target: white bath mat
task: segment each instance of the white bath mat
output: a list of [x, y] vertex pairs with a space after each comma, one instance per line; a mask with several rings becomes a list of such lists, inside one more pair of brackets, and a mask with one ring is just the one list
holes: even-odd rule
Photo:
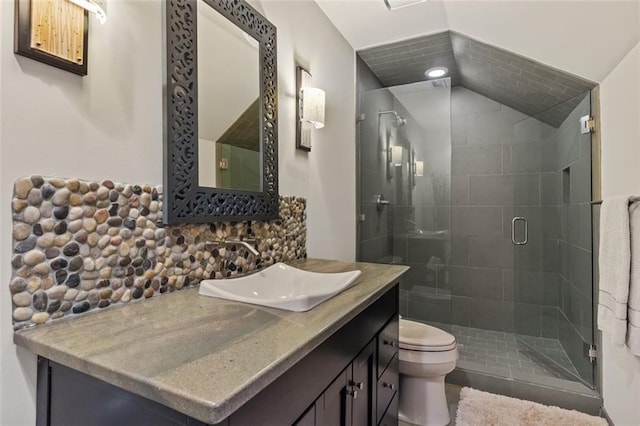
[[456, 426], [581, 426], [607, 426], [606, 420], [602, 418], [588, 415], [580, 412], [518, 399], [489, 393], [466, 387], [461, 390], [456, 417]]

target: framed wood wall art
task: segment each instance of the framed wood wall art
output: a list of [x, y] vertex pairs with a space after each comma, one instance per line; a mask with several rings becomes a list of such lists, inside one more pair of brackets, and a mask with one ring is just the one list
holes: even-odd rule
[[18, 54], [67, 71], [83, 76], [87, 74], [88, 28], [88, 11], [68, 0], [15, 0], [15, 15], [14, 52]]

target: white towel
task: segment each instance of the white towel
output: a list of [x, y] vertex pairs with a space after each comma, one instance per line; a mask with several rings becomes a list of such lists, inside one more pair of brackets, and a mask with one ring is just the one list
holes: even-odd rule
[[630, 280], [628, 306], [628, 318], [627, 345], [633, 354], [640, 356], [640, 202], [634, 201], [629, 208], [630, 222], [631, 248], [631, 257]]
[[627, 307], [629, 292], [631, 261], [631, 252], [629, 214], [629, 197], [615, 197], [603, 201], [601, 209], [600, 228], [599, 273], [599, 287], [598, 328], [610, 336], [613, 345], [624, 345], [627, 332]]

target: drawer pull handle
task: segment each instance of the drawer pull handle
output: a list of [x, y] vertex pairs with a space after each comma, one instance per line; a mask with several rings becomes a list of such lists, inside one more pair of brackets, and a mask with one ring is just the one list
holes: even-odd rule
[[347, 389], [346, 394], [350, 396], [354, 399], [357, 399], [358, 392], [355, 390], [348, 390]]
[[384, 345], [388, 345], [392, 347], [394, 347], [396, 346], [396, 342], [393, 340], [384, 340], [383, 343]]
[[389, 383], [383, 382], [383, 387], [386, 387], [390, 389], [391, 390], [395, 390], [396, 388], [395, 384], [391, 383]]
[[359, 382], [351, 381], [351, 386], [355, 387], [361, 390], [364, 389], [364, 384], [363, 382]]

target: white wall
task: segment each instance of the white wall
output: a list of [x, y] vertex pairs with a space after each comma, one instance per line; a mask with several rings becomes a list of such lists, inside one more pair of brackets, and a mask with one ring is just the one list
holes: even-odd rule
[[35, 356], [12, 343], [10, 294], [7, 287], [10, 279], [11, 229], [9, 210], [13, 182], [22, 175], [39, 174], [99, 179], [109, 177], [123, 181], [147, 183], [162, 183], [162, 97], [161, 90], [162, 67], [160, 3], [140, 1], [128, 2], [110, 1], [109, 6], [109, 22], [102, 27], [92, 19], [88, 59], [89, 75], [83, 78], [13, 54], [13, 1], [0, 1], [0, 47], [2, 78], [0, 84], [2, 111], [0, 181], [0, 208], [3, 213], [0, 231], [0, 283], [0, 326], [2, 330], [0, 370], [0, 425], [34, 425], [35, 407]]
[[[262, 3], [264, 15], [278, 28], [279, 139], [279, 177], [280, 193], [300, 195], [307, 198], [307, 244], [309, 257], [355, 260], [355, 177], [355, 55], [353, 50], [312, 0], [292, 1], [277, 1], [269, 0]], [[297, 61], [312, 74], [314, 84], [326, 92], [325, 128], [313, 131], [311, 153], [295, 150], [295, 69]]]
[[[640, 194], [640, 42], [633, 49], [601, 83], [602, 149], [602, 193], [604, 198], [617, 195]], [[640, 424], [640, 406], [637, 399], [640, 394], [640, 357], [633, 356], [626, 348], [614, 347], [609, 343], [608, 338], [603, 336], [602, 366], [604, 407], [616, 426]]]
[[[157, 0], [110, 0], [108, 21], [103, 27], [92, 19], [89, 49], [89, 75], [83, 78], [13, 54], [13, 1], [1, 0], [0, 8], [0, 193], [0, 425], [32, 425], [35, 421], [35, 356], [12, 344], [10, 295], [7, 288], [10, 279], [11, 225], [9, 210], [13, 182], [19, 177], [30, 174], [39, 174], [97, 179], [111, 178], [119, 181], [156, 184], [162, 183], [162, 66], [161, 3]], [[311, 0], [298, 2], [269, 2], [265, 7], [268, 17], [278, 28], [279, 81], [280, 193], [307, 197], [309, 256], [352, 260], [355, 252], [355, 135], [353, 115], [355, 102], [354, 53]], [[308, 155], [294, 149], [294, 57], [306, 61], [316, 81], [327, 93], [327, 126], [316, 134], [313, 151]]]

